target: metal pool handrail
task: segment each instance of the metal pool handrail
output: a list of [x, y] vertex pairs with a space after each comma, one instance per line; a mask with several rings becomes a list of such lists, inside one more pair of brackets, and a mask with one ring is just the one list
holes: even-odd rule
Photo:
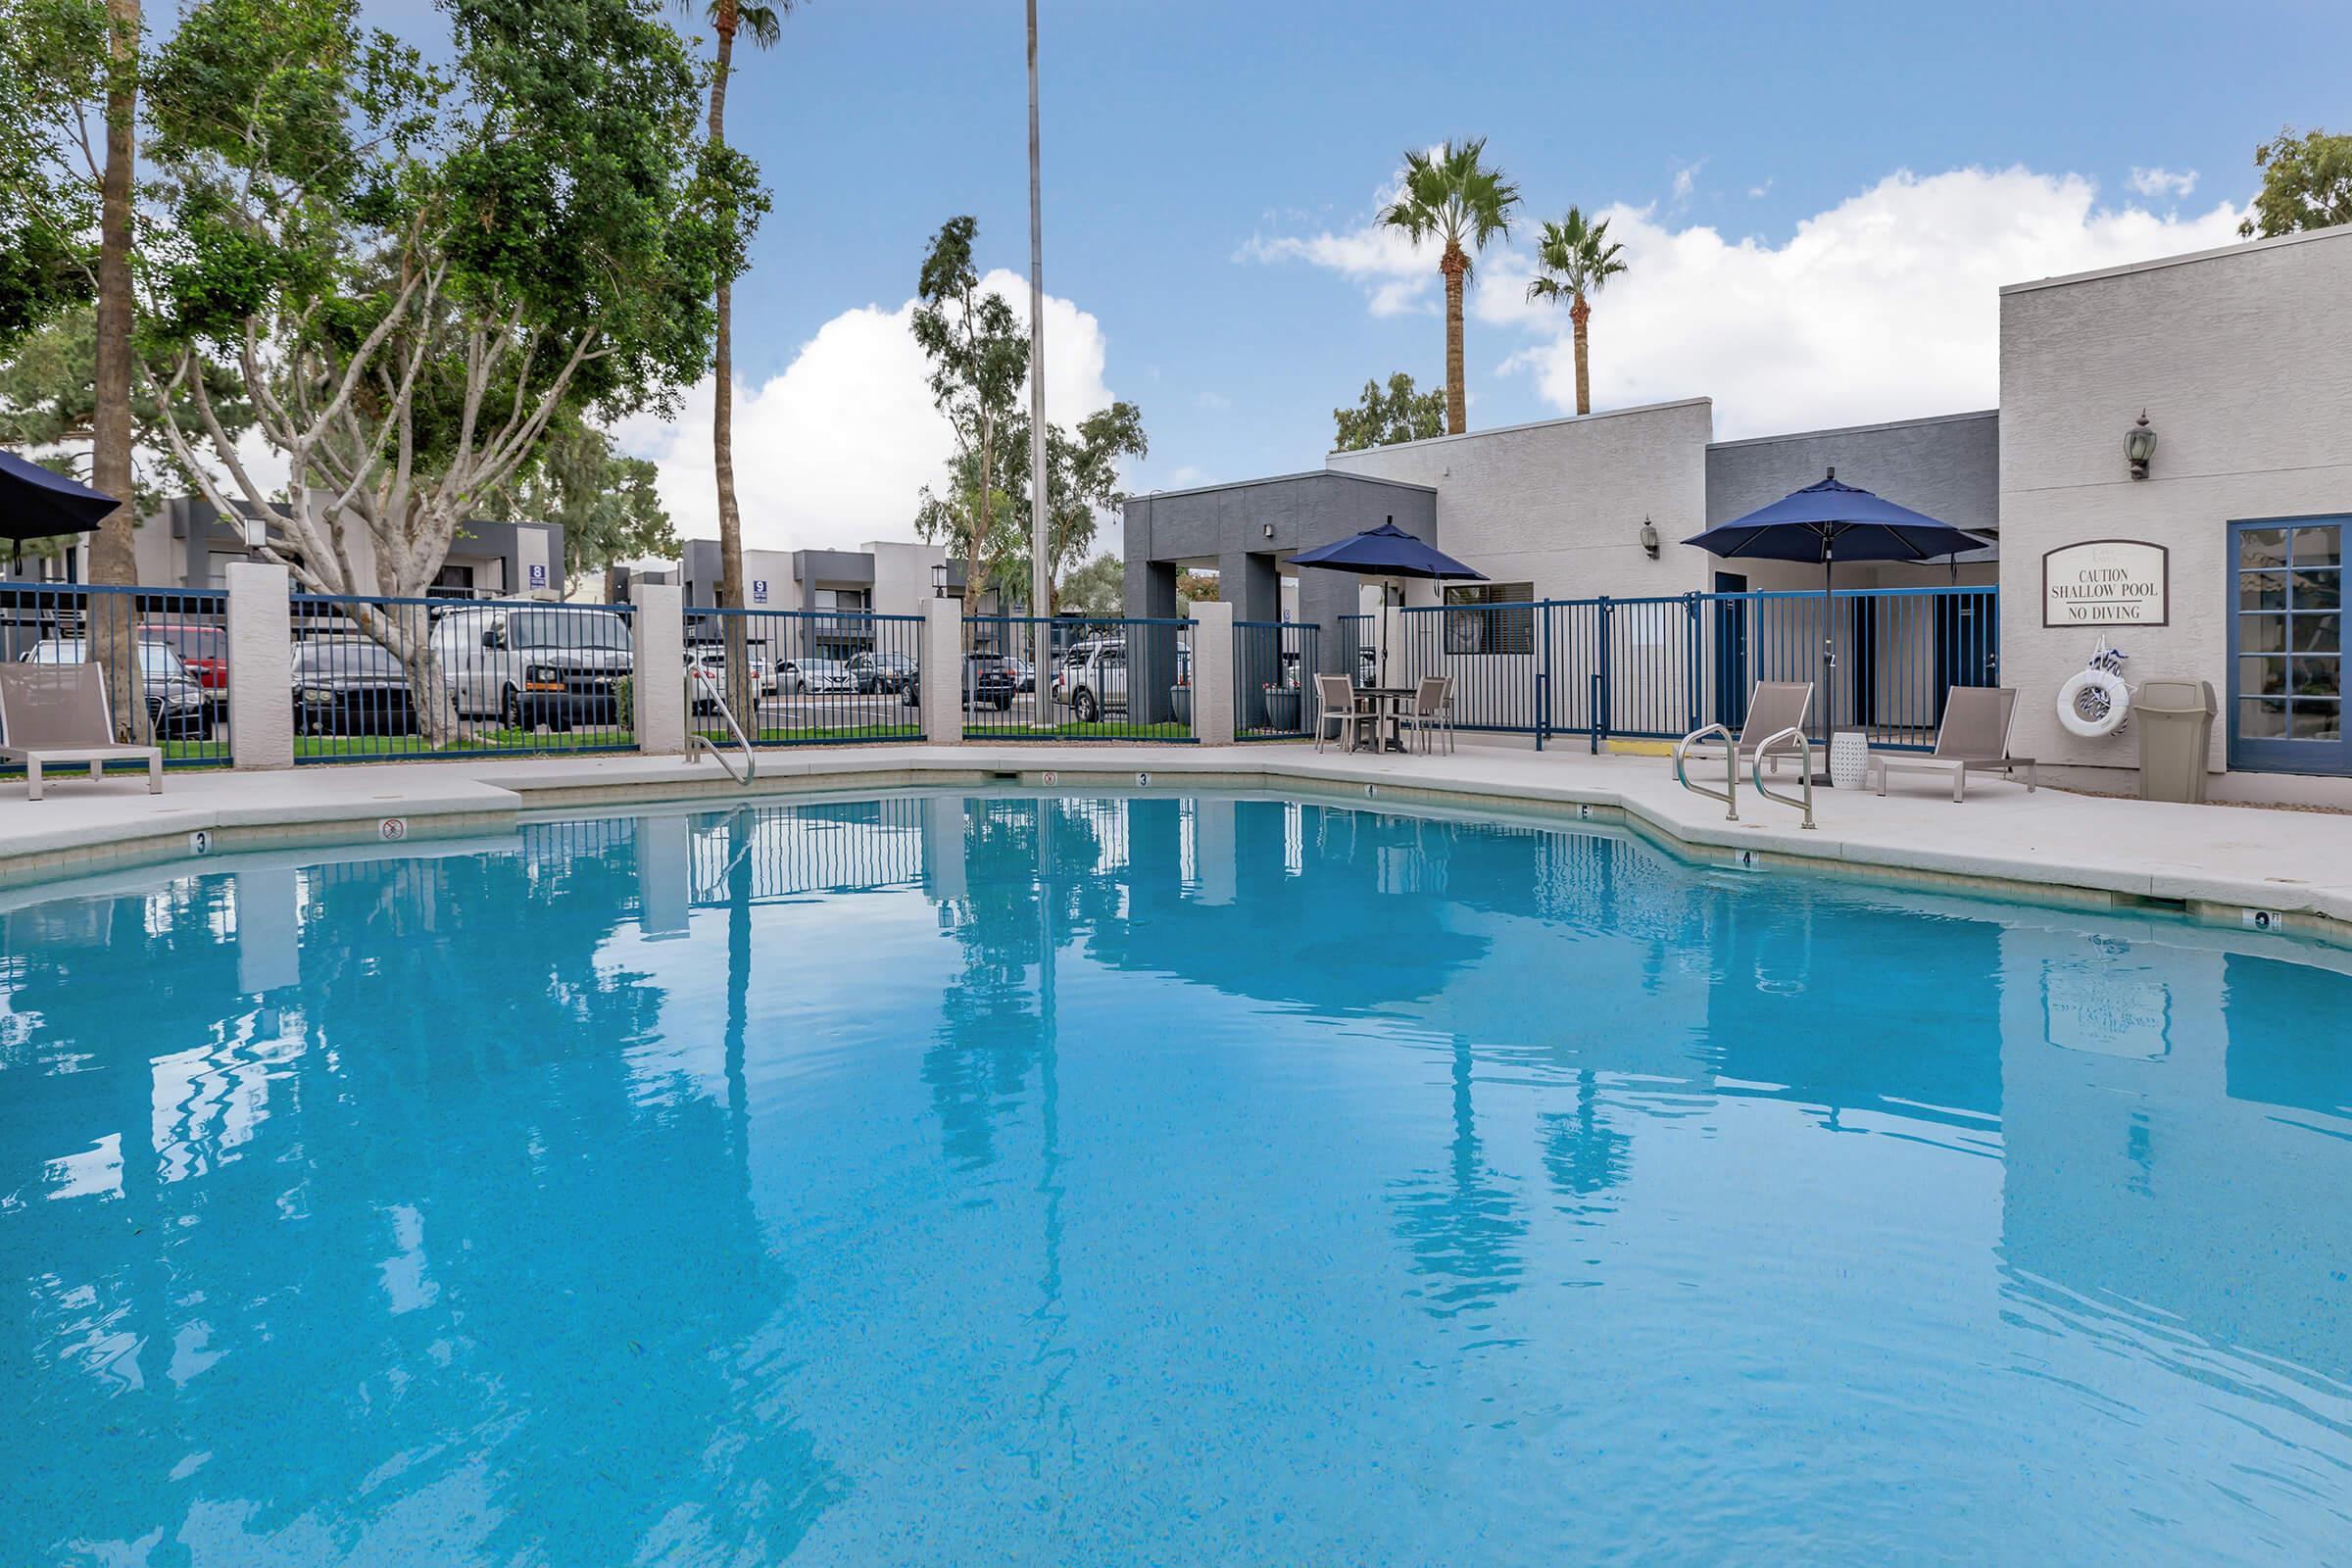
[[[686, 681], [688, 714], [689, 761], [698, 760], [701, 752], [707, 749], [739, 786], [748, 788], [757, 776], [757, 754], [733, 712], [719, 684], [710, 673], [690, 663]], [[736, 744], [743, 751], [743, 766], [740, 772], [721, 749], [703, 735], [693, 722], [694, 708], [698, 699], [697, 684], [708, 688], [708, 695]]]
[[[1768, 737], [1757, 747], [1751, 769], [1754, 788], [1764, 799], [1801, 809], [1803, 816], [1801, 827], [1806, 830], [1814, 829], [1812, 747], [1801, 726], [1790, 726]], [[1764, 763], [1778, 744], [1788, 739], [1796, 740], [1800, 765], [1801, 799], [1773, 793], [1764, 783]]]
[[[1676, 779], [1684, 788], [1711, 799], [1723, 801], [1727, 806], [1727, 820], [1737, 821], [1737, 739], [1723, 723], [1714, 723], [1686, 735], [1673, 746], [1673, 760]], [[1691, 781], [1687, 773], [1687, 753], [1691, 746], [1709, 735], [1721, 735], [1726, 748], [1726, 790], [1719, 792]]]

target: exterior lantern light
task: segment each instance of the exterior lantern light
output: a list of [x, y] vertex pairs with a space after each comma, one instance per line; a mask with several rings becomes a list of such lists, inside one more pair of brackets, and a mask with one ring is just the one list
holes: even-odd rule
[[1649, 559], [1654, 560], [1658, 559], [1660, 551], [1660, 536], [1651, 519], [1646, 514], [1640, 530], [1640, 543]]
[[2127, 431], [2125, 439], [2126, 452], [2130, 476], [2134, 480], [2144, 479], [2149, 475], [2150, 463], [2157, 445], [2157, 433], [2150, 427], [2147, 414], [2144, 408], [2133, 425]]
[[949, 579], [949, 567], [943, 560], [932, 564], [930, 571], [935, 598], [946, 598]]

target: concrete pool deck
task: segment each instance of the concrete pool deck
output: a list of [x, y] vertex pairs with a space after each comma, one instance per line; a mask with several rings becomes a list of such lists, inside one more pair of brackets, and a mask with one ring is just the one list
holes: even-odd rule
[[[1829, 869], [1908, 880], [1988, 883], [2094, 902], [2152, 903], [2229, 924], [2259, 923], [2352, 943], [2352, 815], [2120, 801], [1996, 781], [1972, 782], [1966, 803], [1954, 804], [1936, 778], [1897, 777], [1888, 795], [1818, 789], [1815, 831], [1802, 831], [1796, 811], [1740, 789], [1739, 822], [1725, 821], [1723, 805], [1680, 789], [1662, 759], [1464, 744], [1453, 756], [1351, 755], [1287, 743], [1226, 747], [1027, 744], [781, 749], [762, 752], [753, 798], [934, 786], [1285, 790], [1625, 820], [1702, 859], [1742, 863], [1815, 862]], [[41, 804], [0, 784], [0, 882], [21, 883], [192, 854], [202, 832], [206, 849], [455, 836], [509, 829], [521, 814], [690, 800], [718, 804], [748, 798], [711, 761], [627, 754], [305, 767], [282, 771], [172, 773], [158, 797], [127, 772], [99, 784], [59, 772]]]

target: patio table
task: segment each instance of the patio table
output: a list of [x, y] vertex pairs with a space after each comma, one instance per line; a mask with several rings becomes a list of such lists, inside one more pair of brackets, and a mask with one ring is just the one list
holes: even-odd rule
[[1417, 694], [1417, 687], [1358, 686], [1355, 690], [1359, 699], [1370, 703], [1375, 718], [1376, 750], [1402, 752], [1406, 749], [1401, 740], [1401, 716], [1405, 706]]

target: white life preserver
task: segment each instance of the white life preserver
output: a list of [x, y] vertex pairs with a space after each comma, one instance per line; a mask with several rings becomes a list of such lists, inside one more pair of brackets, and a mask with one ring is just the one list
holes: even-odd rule
[[2103, 668], [2087, 668], [2077, 672], [2059, 690], [2056, 706], [2059, 719], [2070, 733], [2081, 738], [2100, 738], [2111, 734], [2124, 723], [2131, 706], [2131, 689], [2121, 676]]

